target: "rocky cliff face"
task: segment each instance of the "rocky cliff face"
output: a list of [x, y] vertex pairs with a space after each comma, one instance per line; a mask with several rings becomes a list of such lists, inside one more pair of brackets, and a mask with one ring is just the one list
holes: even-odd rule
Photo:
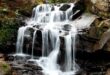
[[[102, 70], [105, 71], [107, 70], [107, 73], [101, 74], [96, 74], [99, 75], [110, 75], [110, 64], [109, 62], [105, 63], [105, 60], [107, 60], [107, 62], [110, 57], [109, 54], [110, 56], [109, 50], [110, 52], [110, 0], [82, 0], [80, 1], [84, 2], [85, 8], [86, 6], [86, 11], [84, 12], [87, 12], [97, 15], [97, 19], [92, 23], [90, 29], [84, 30], [85, 34], [81, 35], [78, 35], [79, 40], [78, 41], [76, 44], [78, 52], [76, 52], [76, 58], [78, 59], [82, 59], [80, 60], [82, 61], [78, 60], [78, 62], [83, 69], [88, 72], [91, 71], [93, 72], [93, 70], [97, 71], [98, 69], [98, 71], [103, 73]], [[5, 43], [5, 47], [0, 48], [1, 50], [0, 51], [3, 50], [6, 52], [7, 50], [7, 52], [11, 52], [15, 51], [15, 48], [16, 44], [15, 46], [16, 41], [14, 41], [15, 37], [14, 38], [10, 40], [6, 45]], [[36, 47], [34, 48], [40, 52], [41, 50], [41, 41], [38, 41], [34, 44], [36, 44], [40, 47]], [[26, 12], [22, 11], [20, 11], [21, 14], [25, 16], [26, 16]], [[29, 51], [30, 49], [31, 51], [31, 46], [27, 45], [26, 44], [26, 48], [28, 48], [30, 47]], [[86, 74], [79, 74], [82, 75], [92, 75], [90, 74], [84, 73]], [[41, 39], [41, 36], [40, 36], [36, 39]], [[71, 0], [71, 2], [77, 1], [75, 0]], [[91, 62], [94, 62], [94, 61], [96, 62], [91, 64]], [[19, 1], [21, 0], [17, 0], [15, 1]], [[33, 4], [34, 2], [34, 0], [33, 0]], [[31, 12], [28, 13], [31, 14]], [[40, 33], [41, 32], [37, 33], [40, 34]], [[100, 51], [99, 52], [99, 53], [96, 52]], [[101, 66], [99, 64], [100, 62]], [[12, 74], [15, 75], [17, 74]], [[22, 23], [21, 25], [23, 25]], [[14, 35], [16, 35], [15, 33]], [[37, 54], [36, 52], [35, 54]], [[38, 54], [40, 54], [39, 52]], [[1, 74], [1, 70], [0, 72]], [[41, 75], [40, 73], [39, 75]], [[31, 43], [32, 45], [32, 42]]]
[[[84, 43], [83, 42], [86, 44], [82, 44], [82, 46], [77, 46], [82, 48], [83, 47], [83, 49], [90, 52], [94, 52], [98, 50], [101, 50], [102, 49], [106, 51], [110, 51], [109, 41], [110, 39], [110, 35], [109, 37], [110, 33], [110, 12], [109, 14], [110, 10], [110, 0], [83, 0], [85, 5], [86, 5], [86, 12], [87, 12], [97, 15], [97, 19], [92, 23], [91, 27], [86, 33], [86, 34], [80, 36], [80, 40], [79, 38], [80, 42]], [[83, 40], [84, 40], [88, 41], [85, 43]]]
[[[95, 52], [95, 51], [103, 49], [103, 50], [110, 51], [109, 41], [110, 37], [109, 35], [110, 31], [110, 12], [109, 14], [110, 10], [110, 0], [71, 0], [71, 2], [80, 1], [82, 1], [78, 3], [81, 3], [79, 6], [78, 4], [78, 8], [76, 8], [76, 10], [79, 9], [83, 10], [82, 11], [87, 10], [84, 12], [88, 12], [93, 14], [97, 16], [97, 18], [91, 25], [90, 29], [88, 30], [84, 30], [85, 34], [81, 35], [78, 35], [79, 39], [79, 42], [77, 44], [77, 49], [79, 50], [83, 50], [89, 52]], [[5, 45], [7, 46], [7, 50], [9, 49], [10, 51], [8, 52], [14, 51], [16, 50], [14, 50], [15, 48], [16, 41], [13, 42], [13, 40], [13, 39], [9, 41], [12, 41]], [[15, 46], [12, 46], [12, 44], [11, 43], [15, 44], [14, 45]], [[39, 48], [35, 48], [40, 50], [42, 49]], [[86, 7], [86, 10], [85, 8], [83, 9], [83, 7]], [[10, 46], [8, 46], [6, 45], [10, 45]], [[83, 4], [83, 6], [81, 5], [82, 4]], [[23, 16], [23, 11], [22, 14]], [[12, 48], [12, 47], [14, 48], [12, 49]], [[4, 49], [6, 49], [5, 47]], [[31, 12], [30, 13], [31, 15]], [[80, 44], [81, 43], [83, 44]]]
[[110, 10], [110, 0], [91, 0], [91, 1], [93, 5], [92, 11], [98, 15], [104, 18], [110, 18], [110, 12], [109, 14]]

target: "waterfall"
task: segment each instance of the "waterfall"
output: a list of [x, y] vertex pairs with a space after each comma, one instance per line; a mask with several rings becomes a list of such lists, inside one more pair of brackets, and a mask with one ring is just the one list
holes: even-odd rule
[[37, 30], [35, 30], [33, 34], [33, 38], [32, 45], [32, 52], [31, 56], [32, 54], [32, 58], [33, 60], [34, 52], [34, 47], [36, 36], [36, 34]]
[[48, 34], [48, 30], [44, 30], [43, 32], [42, 30], [42, 56], [47, 56], [49, 53], [49, 47]]
[[24, 36], [25, 27], [21, 27], [21, 29], [20, 27], [18, 31], [17, 44], [16, 49], [16, 53], [22, 53], [23, 49], [22, 51], [23, 46]]
[[65, 37], [65, 48], [66, 46], [65, 51], [66, 52], [65, 59], [65, 63], [66, 61], [65, 66], [65, 70], [67, 71], [71, 71], [72, 67], [72, 38], [70, 34], [66, 36]]
[[16, 53], [19, 54], [23, 54], [23, 47], [24, 41], [24, 37], [29, 37], [31, 35], [28, 33], [28, 29], [33, 27], [31, 26], [22, 26], [24, 27], [20, 27], [18, 31], [18, 33], [16, 45]]
[[[72, 48], [73, 52], [72, 55], [73, 53], [72, 62], [72, 68], [73, 70], [77, 70], [78, 69], [78, 65], [76, 64], [75, 63], [75, 54], [76, 46], [75, 48], [77, 35], [78, 34], [77, 31], [73, 34], [75, 35], [72, 35]], [[77, 67], [77, 68], [76, 69], [76, 67]]]
[[20, 27], [18, 31], [17, 44], [16, 48], [17, 52], [17, 53], [21, 53], [22, 55], [23, 51], [23, 48], [24, 38], [27, 27], [23, 27], [25, 26], [21, 27]]
[[[52, 5], [54, 4], [43, 4], [36, 6], [38, 7], [33, 8], [32, 17], [28, 20], [26, 22], [26, 26], [20, 27], [18, 31], [17, 44], [17, 53], [23, 53], [24, 37], [27, 37], [28, 35], [32, 36], [31, 35], [29, 32], [29, 28], [30, 28], [36, 31], [33, 32], [32, 50], [32, 54], [31, 55], [33, 60], [36, 60], [37, 64], [42, 67], [44, 75], [74, 75], [78, 68], [76, 63], [75, 62], [75, 52], [76, 48], [75, 47], [75, 43], [77, 38], [78, 30], [81, 30], [85, 28], [89, 28], [91, 23], [95, 20], [95, 19], [94, 15], [88, 14], [86, 14], [86, 13], [82, 15], [77, 19], [73, 21], [70, 20], [71, 16], [73, 15], [72, 11], [73, 7], [75, 7], [74, 3], [69, 3], [67, 4], [71, 7], [64, 11], [60, 10], [60, 9], [64, 4]], [[41, 31], [42, 39], [42, 55], [39, 59], [35, 59], [33, 58], [35, 43], [35, 41], [38, 41], [35, 38], [39, 36], [37, 34], [36, 36], [37, 30]], [[64, 45], [65, 50], [64, 48], [65, 53], [64, 58], [64, 70], [61, 69], [63, 66], [61, 65], [57, 62], [60, 56], [61, 52], [60, 48], [64, 49], [61, 46], [61, 41], [60, 37], [63, 37], [64, 39], [63, 43]]]

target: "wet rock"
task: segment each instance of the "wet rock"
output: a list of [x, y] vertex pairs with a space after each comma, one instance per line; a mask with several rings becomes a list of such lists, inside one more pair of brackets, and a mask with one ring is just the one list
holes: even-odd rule
[[73, 14], [71, 19], [73, 20], [77, 18], [84, 12], [85, 8], [85, 6], [83, 2], [81, 1], [79, 1], [75, 3], [75, 5], [72, 10]]
[[78, 10], [70, 17], [70, 20], [74, 20], [78, 18], [83, 12], [84, 11]]
[[54, 11], [55, 10], [54, 6], [52, 6], [51, 11]]
[[81, 51], [76, 53], [76, 58], [78, 59], [77, 62], [78, 60], [77, 64], [78, 63], [81, 69], [82, 67], [84, 71], [85, 70], [89, 72], [104, 72], [108, 69], [106, 68], [110, 68], [110, 62], [109, 64], [110, 60], [109, 62], [110, 54], [110, 52], [100, 50], [100, 51], [95, 52], [93, 53], [89, 53], [82, 51], [82, 54]]
[[60, 8], [61, 11], [65, 11], [70, 8], [70, 5], [69, 4], [65, 4], [61, 7]]
[[77, 72], [75, 75], [88, 75], [88, 73], [87, 72], [82, 70], [82, 71]]
[[[31, 58], [31, 56], [24, 54], [10, 54], [7, 56], [7, 60], [14, 63], [11, 63], [12, 65], [15, 64], [15, 65], [20, 64], [24, 64], [27, 60]], [[15, 63], [15, 61], [16, 61], [16, 62]]]
[[19, 64], [16, 60], [16, 62], [14, 61], [11, 62], [9, 62], [12, 67], [12, 74], [15, 75], [43, 75], [42, 71], [41, 73], [42, 69], [41, 67], [37, 65], [38, 64], [33, 61], [26, 63], [28, 62], [22, 63]]
[[25, 67], [31, 68], [35, 70], [42, 70], [42, 68], [36, 64], [24, 64]]
[[85, 35], [87, 34], [80, 35], [81, 34], [77, 35], [78, 41], [76, 41], [76, 49], [80, 51], [92, 52], [92, 51], [94, 44], [97, 40], [97, 38], [92, 37]]
[[102, 34], [100, 41], [99, 39], [98, 43], [95, 44], [94, 49], [95, 51], [103, 48], [103, 47], [107, 42], [110, 38], [110, 29], [107, 30], [107, 31], [103, 33], [103, 36]]
[[75, 5], [72, 10], [73, 12], [74, 14], [76, 10], [84, 10], [85, 9], [84, 5], [82, 1], [77, 1], [75, 4]]
[[41, 71], [37, 71], [36, 73], [35, 71], [35, 75], [44, 75]]
[[108, 40], [106, 46], [105, 50], [106, 48], [106, 51], [110, 51], [110, 40]]
[[71, 25], [67, 24], [65, 24], [63, 28], [63, 29], [67, 31], [71, 30]]
[[12, 69], [17, 70], [25, 70], [27, 68], [25, 68], [21, 65], [15, 65], [17, 66], [12, 66]]

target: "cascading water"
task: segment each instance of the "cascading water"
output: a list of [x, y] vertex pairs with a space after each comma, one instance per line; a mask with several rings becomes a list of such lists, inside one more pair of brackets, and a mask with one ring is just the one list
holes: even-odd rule
[[37, 30], [35, 30], [33, 34], [33, 38], [32, 45], [32, 53], [31, 56], [32, 54], [31, 58], [33, 59], [34, 53], [34, 47], [36, 35]]
[[[76, 37], [77, 33], [76, 35], [77, 31], [72, 37], [72, 46], [73, 52], [72, 53], [73, 55], [72, 60], [75, 60], [75, 50], [76, 46], [75, 48], [76, 39], [77, 35]], [[72, 61], [72, 69], [75, 70], [76, 70], [76, 66], [77, 68], [78, 70], [78, 65], [74, 63], [76, 62], [74, 61]]]
[[[76, 72], [77, 68], [76, 66], [74, 53], [75, 51], [75, 42], [76, 36], [78, 31], [76, 30], [83, 29], [89, 27], [89, 26], [95, 19], [95, 17], [93, 15], [83, 14], [80, 18], [75, 20], [76, 21], [70, 21], [70, 18], [73, 13], [72, 12], [73, 7], [75, 6], [74, 3], [67, 4], [71, 7], [65, 11], [61, 11], [60, 9], [64, 4], [57, 5], [45, 4], [39, 5], [33, 9], [33, 13], [31, 18], [26, 23], [27, 25], [23, 27], [20, 27], [18, 31], [17, 48], [17, 53], [22, 53], [23, 51], [23, 47], [24, 37], [26, 33], [27, 30], [28, 32], [28, 28], [35, 29], [36, 29], [33, 34], [32, 53], [32, 57], [33, 59], [34, 46], [36, 45], [34, 45], [36, 38], [35, 40], [37, 30], [40, 30], [42, 33], [42, 56], [38, 59], [39, 60], [35, 59], [38, 65], [42, 67], [44, 75], [72, 75]], [[60, 44], [61, 41], [60, 38], [62, 36], [64, 37], [65, 51], [65, 55], [64, 60], [65, 58], [64, 66], [64, 70], [61, 69], [62, 66], [60, 64], [59, 65], [57, 61], [59, 57], [60, 49], [61, 45]]]
[[[25, 30], [29, 30], [28, 29], [33, 27], [30, 26], [22, 26], [24, 27], [20, 27], [18, 31], [17, 43], [16, 44], [16, 53], [23, 54], [23, 49], [24, 37], [28, 37], [30, 34]], [[26, 34], [26, 32], [27, 32], [27, 33]]]
[[45, 55], [49, 54], [49, 48], [48, 35], [48, 30], [44, 30], [43, 32], [42, 30], [42, 56], [47, 56]]
[[[45, 74], [48, 74], [48, 75], [53, 75], [53, 73], [55, 73], [54, 75], [58, 75], [57, 73], [58, 73], [59, 70], [59, 65], [57, 64], [58, 54], [59, 53], [59, 48], [60, 48], [60, 39], [59, 39], [59, 32], [56, 29], [55, 31], [52, 31], [55, 34], [55, 37], [51, 38], [51, 40], [54, 40], [54, 42], [51, 43], [56, 44], [54, 45], [55, 47], [53, 48], [53, 50], [50, 52], [50, 54], [46, 57], [46, 60], [45, 59], [42, 59], [43, 57], [40, 59], [39, 63], [44, 70], [43, 71]], [[43, 60], [44, 62], [42, 62]], [[55, 38], [55, 39], [54, 39]], [[56, 72], [56, 73], [55, 72]]]
[[66, 58], [65, 60], [66, 64], [65, 62], [65, 67], [66, 71], [70, 71], [72, 68], [72, 40], [71, 35], [67, 35], [66, 37], [65, 35], [65, 47], [66, 47], [65, 49], [66, 53], [65, 58]]
[[23, 50], [22, 49], [24, 38], [24, 33], [25, 27], [20, 27], [22, 28], [19, 28], [18, 32], [17, 43], [16, 50], [17, 52], [15, 53], [22, 53]]

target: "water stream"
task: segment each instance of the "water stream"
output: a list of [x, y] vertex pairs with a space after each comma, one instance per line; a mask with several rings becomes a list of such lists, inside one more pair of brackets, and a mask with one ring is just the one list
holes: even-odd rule
[[33, 34], [33, 38], [32, 45], [32, 52], [31, 56], [32, 54], [31, 58], [33, 59], [34, 55], [34, 48], [35, 40], [37, 36], [36, 34], [37, 30], [35, 30]]
[[[17, 47], [17, 54], [21, 53], [22, 55], [23, 53], [24, 36], [25, 38], [27, 34], [28, 35], [30, 35], [25, 33], [30, 30], [28, 29], [30, 28], [34, 30], [33, 34], [32, 49], [32, 55], [31, 53], [32, 59], [33, 59], [35, 60], [37, 64], [43, 68], [43, 71], [44, 75], [74, 75], [75, 73], [78, 69], [79, 68], [75, 66], [77, 65], [75, 62], [75, 42], [77, 38], [76, 38], [79, 29], [89, 28], [91, 23], [94, 21], [95, 17], [92, 15], [88, 14], [84, 14], [74, 21], [72, 21], [70, 20], [73, 13], [72, 12], [73, 7], [75, 6], [74, 3], [68, 3], [69, 6], [70, 4], [70, 8], [69, 8], [65, 11], [61, 11], [60, 8], [65, 4], [52, 5], [54, 4], [43, 4], [39, 5], [34, 8], [33, 9], [32, 17], [28, 20], [26, 22], [27, 25], [19, 28], [18, 32]], [[39, 59], [35, 59], [33, 57], [36, 37], [38, 36], [36, 34], [38, 29], [39, 30], [42, 32], [42, 55]], [[64, 60], [65, 58], [64, 65], [64, 70], [61, 69], [62, 66], [59, 63], [58, 65], [57, 59], [58, 61], [61, 45], [60, 47], [61, 42], [60, 37], [63, 37], [64, 39], [64, 43], [63, 41], [65, 48], [65, 55]]]

